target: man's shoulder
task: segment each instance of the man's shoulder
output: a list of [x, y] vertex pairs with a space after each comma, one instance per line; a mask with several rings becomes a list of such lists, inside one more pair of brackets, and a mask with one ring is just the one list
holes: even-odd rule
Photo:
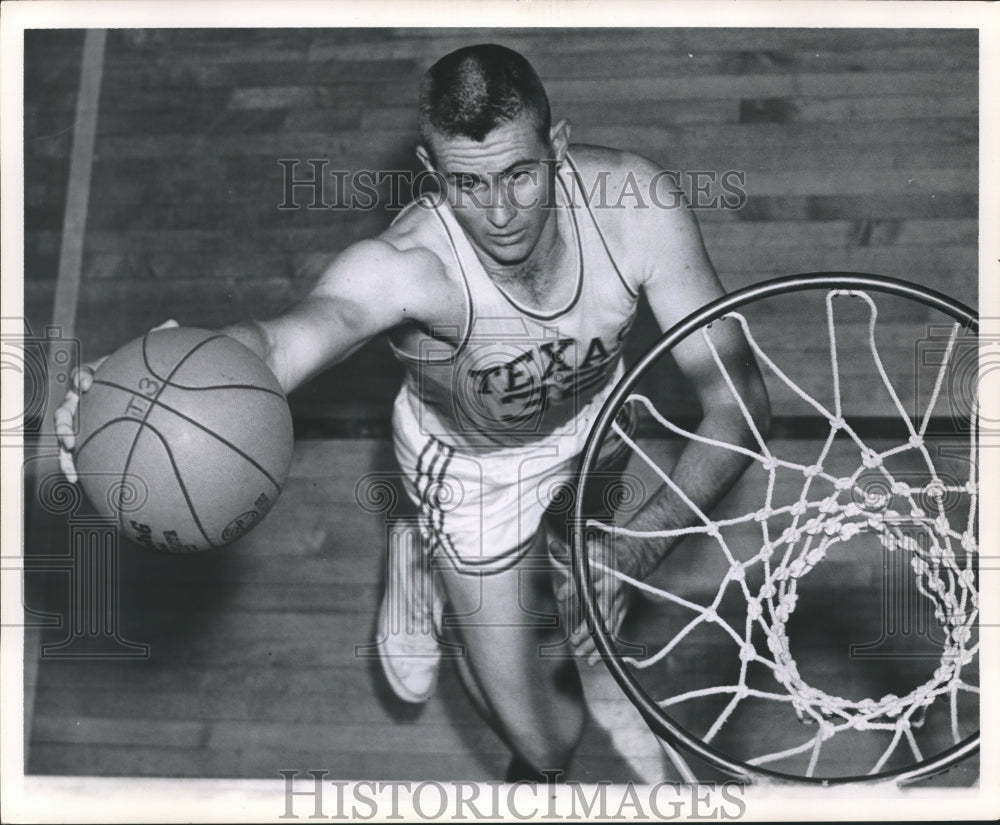
[[665, 170], [647, 158], [632, 152], [592, 145], [574, 145], [570, 153], [573, 168], [578, 179], [572, 188], [591, 209], [598, 208], [604, 213], [603, 220], [606, 224], [636, 224], [635, 214], [650, 212], [652, 206], [680, 203], [682, 197], [678, 194], [676, 173]]
[[407, 258], [417, 265], [422, 264], [436, 268], [442, 265], [442, 261], [447, 259], [447, 239], [441, 231], [431, 209], [415, 201], [403, 209], [386, 229], [376, 237], [377, 241], [390, 247], [401, 256]]
[[621, 185], [630, 178], [646, 179], [656, 174], [659, 169], [658, 165], [648, 158], [633, 152], [589, 144], [573, 144], [570, 151], [571, 159], [583, 178], [602, 179]]

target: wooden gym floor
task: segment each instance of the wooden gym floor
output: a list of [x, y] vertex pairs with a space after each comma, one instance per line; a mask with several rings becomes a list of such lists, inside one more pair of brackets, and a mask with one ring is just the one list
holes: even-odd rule
[[[36, 332], [55, 322], [75, 331], [86, 359], [105, 354], [171, 315], [187, 325], [212, 327], [278, 310], [307, 291], [320, 267], [350, 242], [379, 232], [393, 216], [389, 210], [278, 210], [286, 184], [277, 158], [329, 158], [332, 169], [410, 169], [414, 164], [413, 94], [423, 68], [454, 47], [493, 39], [520, 50], [539, 67], [557, 113], [574, 121], [574, 139], [637, 151], [670, 169], [744, 172], [748, 198], [740, 209], [704, 209], [698, 214], [706, 244], [725, 287], [731, 290], [772, 275], [823, 269], [862, 270], [905, 278], [977, 304], [979, 39], [972, 29], [693, 29], [631, 31], [574, 29], [112, 30], [102, 52], [81, 71], [84, 37], [80, 30], [34, 30], [25, 34], [25, 321]], [[502, 776], [508, 752], [472, 711], [450, 666], [444, 667], [437, 696], [421, 710], [394, 701], [374, 659], [357, 656], [357, 648], [371, 642], [383, 576], [385, 517], [359, 508], [354, 487], [365, 474], [395, 472], [385, 424], [400, 371], [380, 340], [292, 397], [298, 438], [292, 476], [277, 506], [262, 525], [237, 545], [197, 557], [166, 557], [121, 546], [115, 618], [120, 639], [149, 648], [146, 658], [73, 659], [70, 648], [39, 649], [65, 640], [72, 606], [65, 565], [24, 573], [29, 623], [25, 720], [27, 773], [66, 775], [276, 778], [280, 769], [325, 769], [342, 778], [495, 779]], [[626, 757], [613, 755], [611, 733], [593, 723], [571, 769], [571, 778], [621, 780], [663, 771], [657, 747], [600, 666], [587, 679], [591, 710], [614, 731]], [[27, 507], [26, 555], [65, 557], [74, 520]], [[808, 369], [823, 348], [793, 308], [772, 316], [771, 335]], [[100, 70], [91, 114], [93, 154], [73, 164], [82, 75]], [[68, 315], [53, 314], [65, 249], [77, 242], [78, 303]], [[849, 578], [837, 591], [836, 613], [877, 624], [876, 605], [851, 590], [860, 580]], [[841, 668], [844, 640], [868, 641], [847, 627], [835, 645], [809, 640], [827, 672]], [[626, 353], [632, 361], [656, 336], [645, 309]], [[888, 336], [906, 344], [892, 370], [912, 375], [912, 350], [889, 313]], [[843, 360], [849, 373], [864, 357], [864, 340], [847, 335]], [[92, 193], [74, 202], [66, 182], [92, 175]], [[826, 626], [828, 604], [814, 598], [810, 626]], [[853, 397], [867, 404], [873, 384], [852, 376]], [[946, 779], [967, 785], [978, 773], [971, 762]], [[707, 668], [711, 657], [695, 657], [684, 666]], [[657, 626], [651, 611], [635, 632]], [[64, 226], [67, 207], [85, 206]]]
[[[358, 649], [371, 642], [384, 574], [385, 519], [358, 506], [355, 485], [369, 473], [382, 477], [394, 471], [389, 442], [380, 439], [298, 440], [292, 474], [278, 503], [261, 526], [235, 544], [208, 554], [169, 557], [132, 546], [121, 547], [117, 630], [124, 641], [150, 646], [147, 659], [86, 661], [44, 657], [38, 669], [26, 770], [30, 773], [109, 776], [276, 777], [279, 769], [326, 769], [339, 779], [502, 779], [509, 752], [475, 714], [448, 662], [444, 665], [437, 693], [425, 707], [413, 708], [393, 698], [377, 661]], [[891, 660], [851, 660], [846, 647], [875, 640], [882, 625], [877, 592], [881, 553], [831, 563], [834, 573], [801, 606], [804, 672], [829, 691], [878, 697], [906, 677]], [[568, 775], [581, 781], [675, 778], [650, 734], [603, 667], [585, 669], [588, 703], [594, 717]], [[664, 669], [654, 670], [649, 690], [656, 695], [658, 679], [683, 679], [695, 684], [722, 684], [722, 673], [737, 663], [734, 649], [712, 639], [680, 649]], [[699, 562], [698, 547], [663, 566], [658, 577], [684, 576], [687, 596], [708, 597], [718, 586], [717, 570]], [[629, 626], [629, 639], [665, 643], [663, 628], [684, 618], [647, 600]], [[66, 588], [48, 577], [44, 587], [29, 588], [30, 601], [57, 613], [67, 613]], [[742, 753], [777, 724], [751, 720], [726, 733], [731, 747]], [[727, 500], [719, 513], [741, 513], [759, 505], [760, 485], [748, 478]], [[944, 781], [965, 784], [975, 779], [978, 767], [972, 762], [948, 774]], [[855, 744], [834, 766], [856, 770], [866, 756]], [[816, 440], [781, 442], [787, 454], [816, 452]], [[56, 644], [67, 636], [65, 627], [42, 633], [42, 643]], [[682, 711], [680, 719], [694, 731], [705, 721]], [[793, 738], [808, 735], [786, 719], [782, 730]]]

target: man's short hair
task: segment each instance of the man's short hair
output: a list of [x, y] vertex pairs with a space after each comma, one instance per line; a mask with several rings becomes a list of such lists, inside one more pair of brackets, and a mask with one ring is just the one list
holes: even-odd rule
[[448, 137], [465, 137], [481, 142], [493, 129], [526, 114], [535, 125], [542, 140], [548, 142], [551, 123], [549, 102], [541, 80], [529, 62], [517, 52], [502, 46], [491, 44], [480, 44], [459, 49], [438, 60], [424, 75], [420, 88], [419, 127], [422, 140], [426, 146], [433, 135]]

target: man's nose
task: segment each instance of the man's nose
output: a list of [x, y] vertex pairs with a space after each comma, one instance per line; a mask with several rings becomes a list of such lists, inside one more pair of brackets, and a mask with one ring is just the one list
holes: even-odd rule
[[492, 200], [487, 211], [489, 222], [498, 229], [504, 228], [515, 217], [516, 209], [511, 201], [504, 182], [500, 182], [493, 189]]

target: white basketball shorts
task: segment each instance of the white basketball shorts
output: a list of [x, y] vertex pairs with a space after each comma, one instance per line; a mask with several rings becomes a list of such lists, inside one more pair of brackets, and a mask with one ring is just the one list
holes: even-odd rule
[[[508, 569], [530, 552], [544, 513], [554, 509], [568, 515], [578, 462], [591, 427], [616, 381], [612, 382], [580, 410], [574, 422], [530, 444], [483, 453], [463, 451], [442, 441], [422, 421], [428, 420], [405, 382], [394, 404], [393, 429], [396, 456], [403, 471], [405, 489], [418, 510], [418, 522], [425, 541], [435, 554], [445, 554], [453, 566], [462, 573], [489, 573]], [[602, 452], [601, 467], [610, 466], [620, 461], [627, 448], [618, 438], [609, 437]], [[627, 415], [618, 420], [627, 430], [632, 423]], [[544, 565], [549, 563], [542, 547], [540, 560]]]

